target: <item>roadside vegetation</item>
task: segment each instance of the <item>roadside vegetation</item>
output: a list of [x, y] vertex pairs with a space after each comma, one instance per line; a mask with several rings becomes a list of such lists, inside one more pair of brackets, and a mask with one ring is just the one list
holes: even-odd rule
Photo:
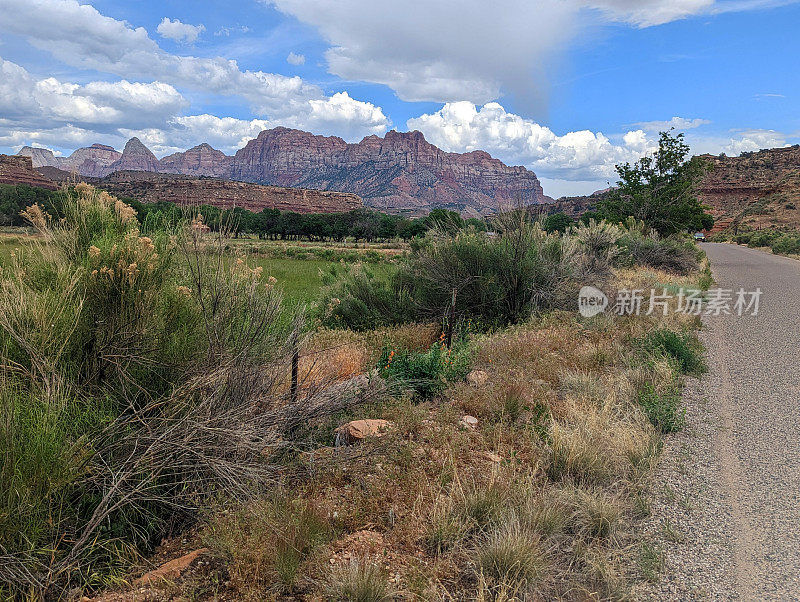
[[742, 230], [735, 233], [726, 231], [714, 236], [713, 240], [721, 242], [729, 241], [754, 248], [768, 248], [775, 254], [790, 256], [800, 256], [800, 232], [792, 230], [764, 229], [762, 230]]
[[522, 210], [498, 215], [491, 236], [470, 225], [438, 222], [391, 261], [329, 262], [312, 305], [283, 302], [284, 283], [258, 264], [261, 254], [224, 227], [204, 229], [197, 210], [176, 221], [142, 221], [133, 207], [87, 185], [62, 193], [56, 218], [38, 203], [23, 212], [38, 233], [3, 260], [0, 307], [0, 598], [62, 598], [113, 590], [126, 600], [134, 579], [150, 568], [194, 550], [202, 560], [182, 571], [136, 584], [168, 597], [192, 599], [460, 600], [625, 599], [636, 580], [658, 578], [650, 549], [637, 539], [636, 522], [647, 512], [646, 489], [664, 434], [682, 428], [682, 380], [705, 369], [695, 331], [698, 319], [680, 314], [581, 317], [575, 310], [578, 290], [587, 283], [604, 290], [707, 287], [702, 254], [686, 238], [660, 235], [638, 220], [596, 221], [546, 229]]

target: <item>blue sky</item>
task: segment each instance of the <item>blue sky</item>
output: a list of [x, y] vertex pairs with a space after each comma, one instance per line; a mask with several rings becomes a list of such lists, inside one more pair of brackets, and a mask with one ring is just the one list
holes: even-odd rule
[[480, 0], [241, 0], [237, 2], [84, 0], [0, 0], [0, 152], [13, 153], [26, 144], [49, 148], [62, 155], [97, 141], [121, 148], [130, 136], [139, 136], [159, 157], [206, 141], [230, 154], [263, 129], [283, 125], [354, 141], [392, 129], [420, 129], [431, 142], [456, 153], [480, 148], [509, 163], [528, 166], [541, 177], [547, 195], [589, 193], [614, 181], [613, 165], [652, 151], [659, 130], [673, 125], [685, 133], [695, 152], [732, 153], [800, 143], [800, 116], [797, 111], [800, 2], [788, 0], [508, 0], [491, 3]]

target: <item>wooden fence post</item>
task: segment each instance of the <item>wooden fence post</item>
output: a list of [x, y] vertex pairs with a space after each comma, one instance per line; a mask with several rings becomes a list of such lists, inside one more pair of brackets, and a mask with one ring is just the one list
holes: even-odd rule
[[452, 291], [452, 296], [447, 329], [447, 338], [446, 343], [448, 348], [450, 348], [452, 344], [452, 340], [455, 317], [455, 309], [456, 303], [457, 289], [454, 288]]
[[293, 348], [291, 368], [291, 387], [290, 391], [291, 403], [296, 403], [298, 396], [298, 382], [299, 360], [299, 349], [297, 333], [294, 333], [292, 337], [292, 344]]

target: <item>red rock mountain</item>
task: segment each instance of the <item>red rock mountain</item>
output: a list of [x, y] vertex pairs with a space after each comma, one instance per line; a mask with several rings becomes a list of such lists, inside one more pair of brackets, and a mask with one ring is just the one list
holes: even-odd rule
[[197, 176], [222, 177], [229, 175], [231, 159], [222, 152], [213, 148], [206, 142], [191, 149], [164, 157], [160, 161], [160, 172]]
[[159, 161], [156, 157], [138, 138], [134, 137], [129, 140], [126, 144], [121, 157], [115, 162], [108, 167], [108, 172], [122, 171], [127, 170], [135, 171], [156, 172], [162, 171]]
[[[297, 130], [279, 127], [262, 132], [231, 157], [205, 144], [165, 157], [160, 161], [136, 138], [130, 139], [120, 157], [105, 167], [92, 166], [92, 174], [76, 168], [83, 175], [99, 176], [122, 170], [148, 171], [221, 178], [282, 187], [298, 187], [351, 193], [362, 197], [367, 205], [391, 212], [414, 214], [425, 213], [433, 207], [445, 207], [469, 216], [489, 214], [506, 205], [517, 203], [534, 204], [548, 201], [535, 174], [523, 167], [510, 167], [480, 150], [462, 154], [445, 152], [426, 141], [422, 133], [416, 131], [405, 133], [390, 131], [384, 137], [370, 136], [355, 144], [349, 144], [340, 138], [320, 136]], [[58, 158], [49, 158], [39, 154], [36, 162], [62, 168]]]
[[76, 172], [83, 176], [98, 177], [108, 174], [108, 168], [121, 158], [121, 154], [112, 147], [100, 144], [93, 144], [92, 146], [78, 149], [68, 157], [57, 157], [48, 149], [35, 148], [26, 146], [17, 154], [31, 157], [34, 168], [52, 166], [68, 172]]

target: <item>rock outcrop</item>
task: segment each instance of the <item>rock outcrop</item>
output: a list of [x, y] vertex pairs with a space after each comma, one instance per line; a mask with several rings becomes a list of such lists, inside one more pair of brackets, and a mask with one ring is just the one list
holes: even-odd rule
[[414, 215], [422, 214], [436, 206], [458, 211], [468, 217], [492, 213], [505, 206], [548, 202], [534, 173], [522, 167], [510, 167], [481, 150], [462, 154], [445, 152], [426, 141], [422, 133], [389, 131], [384, 137], [370, 136], [355, 144], [348, 144], [342, 138], [321, 136], [293, 129], [279, 127], [262, 132], [231, 157], [205, 144], [165, 157], [160, 161], [136, 138], [130, 139], [121, 156], [108, 163], [107, 158], [78, 161], [87, 149], [80, 149], [66, 159], [55, 157], [48, 151], [26, 148], [21, 151], [35, 157], [37, 167], [48, 165], [69, 171], [76, 170], [84, 176], [100, 177], [116, 171], [130, 170], [214, 177], [281, 187], [296, 187], [351, 193], [362, 197], [367, 205], [386, 211]]
[[517, 203], [532, 204], [546, 201], [541, 186], [535, 175], [523, 167], [509, 167], [481, 150], [463, 154], [447, 153], [427, 142], [420, 132], [388, 132], [384, 138], [370, 136], [355, 144], [347, 144], [340, 138], [319, 136], [285, 128], [277, 128], [262, 132], [234, 155], [231, 178], [273, 184], [352, 192], [362, 197], [367, 205], [389, 212], [419, 214], [438, 206], [458, 211], [467, 216], [490, 214], [500, 207]]
[[800, 149], [800, 145], [790, 147], [770, 149], [749, 153], [743, 153], [737, 157], [702, 155], [711, 167], [700, 186], [699, 198], [709, 206], [717, 221], [713, 231], [744, 226], [752, 228], [767, 228], [771, 227], [800, 229]]
[[28, 156], [16, 156], [0, 155], [0, 184], [10, 184], [15, 185], [22, 184], [54, 190], [58, 188], [57, 184], [43, 176], [35, 170], [33, 168], [32, 158]]
[[195, 176], [218, 177], [225, 177], [229, 175], [230, 169], [231, 157], [226, 156], [223, 152], [213, 148], [206, 142], [184, 152], [173, 154], [160, 159], [160, 172]]
[[[88, 182], [117, 196], [134, 198], [143, 202], [165, 201], [183, 205], [212, 205], [224, 208], [240, 207], [255, 212], [268, 208], [301, 213], [320, 213], [343, 212], [364, 207], [358, 195], [344, 193], [296, 188], [265, 186], [245, 182], [138, 171], [119, 171], [102, 178], [84, 178]], [[67, 182], [71, 180], [70, 173], [42, 167], [53, 180]]]

